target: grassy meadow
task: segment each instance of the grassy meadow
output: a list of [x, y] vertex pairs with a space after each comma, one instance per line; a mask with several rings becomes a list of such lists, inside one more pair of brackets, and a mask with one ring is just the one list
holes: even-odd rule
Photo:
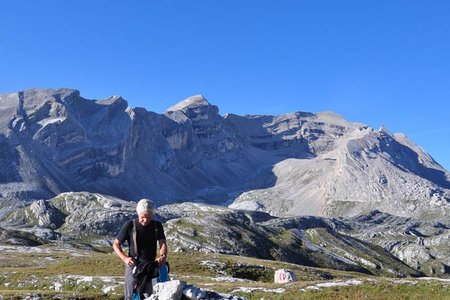
[[[450, 299], [450, 281], [433, 279], [429, 280], [413, 278], [385, 278], [356, 273], [308, 267], [285, 263], [235, 256], [194, 252], [186, 253], [170, 253], [169, 258], [171, 269], [171, 277], [207, 289], [211, 289], [221, 293], [229, 293], [246, 297], [248, 299], [408, 299]], [[123, 264], [108, 247], [96, 252], [66, 246], [64, 248], [55, 246], [27, 247], [1, 246], [2, 255], [0, 259], [0, 299], [23, 299], [38, 294], [44, 299], [121, 299], [123, 287]], [[295, 271], [298, 281], [282, 285], [273, 283], [274, 270], [282, 268]]]

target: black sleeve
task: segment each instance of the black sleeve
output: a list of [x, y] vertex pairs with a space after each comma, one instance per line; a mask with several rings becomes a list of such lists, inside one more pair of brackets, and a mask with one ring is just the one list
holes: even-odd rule
[[157, 222], [156, 222], [155, 226], [156, 225], [158, 230], [157, 231], [158, 234], [157, 239], [158, 241], [162, 239], [166, 239], [164, 231], [162, 224], [163, 223]]
[[131, 220], [125, 223], [124, 223], [117, 237], [115, 238], [118, 240], [122, 243], [123, 243], [130, 240], [130, 233], [133, 225], [132, 223], [133, 221]]

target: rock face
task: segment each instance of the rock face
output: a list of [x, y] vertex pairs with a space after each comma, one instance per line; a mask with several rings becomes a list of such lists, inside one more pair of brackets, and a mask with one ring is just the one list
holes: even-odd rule
[[[33, 202], [29, 205], [11, 212], [5, 216], [2, 223], [8, 228], [25, 230], [32, 233], [41, 239], [49, 241], [62, 240], [100, 239], [100, 241], [104, 241], [116, 236], [125, 221], [137, 217], [134, 203], [125, 201], [109, 196], [84, 192], [77, 193], [70, 192], [63, 193], [49, 200], [38, 200]], [[47, 231], [50, 230], [51, 234]]]
[[341, 227], [339, 232], [378, 245], [382, 247], [412, 267], [424, 273], [431, 275], [440, 275], [450, 273], [450, 257], [447, 250], [450, 246], [450, 224], [448, 223], [418, 221], [410, 218], [399, 217], [376, 211], [371, 211], [373, 212], [346, 220], [348, 227]]
[[[82, 98], [78, 91], [67, 89], [49, 90], [32, 89], [12, 94], [0, 94], [0, 215], [5, 214], [13, 206], [25, 201], [50, 198], [62, 192], [81, 191], [94, 192], [134, 201], [144, 197], [154, 199], [158, 205], [186, 201], [201, 201], [214, 204], [232, 203], [232, 207], [259, 210], [279, 216], [313, 215], [336, 216], [353, 216], [376, 209], [395, 215], [432, 219], [445, 219], [449, 216], [450, 188], [449, 173], [403, 134], [391, 134], [385, 129], [375, 130], [363, 124], [350, 122], [332, 113], [317, 114], [298, 112], [275, 116], [255, 116], [219, 115], [219, 109], [201, 96], [191, 97], [171, 107], [163, 115], [149, 112], [141, 108], [131, 109], [125, 100], [118, 96], [96, 101]], [[42, 222], [59, 217], [57, 213], [40, 218]]]

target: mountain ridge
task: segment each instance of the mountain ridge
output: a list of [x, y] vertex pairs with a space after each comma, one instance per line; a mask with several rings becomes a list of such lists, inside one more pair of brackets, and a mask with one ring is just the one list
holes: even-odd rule
[[[347, 271], [354, 271], [367, 274], [394, 276], [420, 276], [424, 274], [408, 266], [382, 248], [338, 231], [352, 229], [351, 223], [345, 221], [311, 216], [288, 218], [278, 218], [262, 212], [246, 211], [198, 203], [183, 202], [185, 203], [167, 205], [157, 208], [154, 218], [163, 222], [167, 239], [173, 252], [192, 252], [217, 253], [275, 260], [315, 267], [324, 267]], [[102, 195], [82, 192], [84, 193], [63, 193], [49, 200], [39, 200], [12, 212], [2, 221], [3, 225], [0, 229], [3, 243], [21, 245], [58, 244], [62, 241], [70, 244], [93, 248], [111, 244], [112, 239], [118, 234], [123, 223], [137, 217], [133, 203]]]
[[172, 106], [162, 115], [140, 108], [131, 108], [121, 96], [112, 96], [102, 100], [91, 100], [81, 97], [79, 91], [70, 89], [31, 89], [22, 92], [0, 95], [0, 147], [4, 158], [0, 162], [0, 205], [4, 212], [19, 202], [50, 198], [62, 192], [75, 191], [96, 192], [129, 200], [137, 200], [144, 197], [154, 199], [159, 205], [185, 201], [199, 201], [215, 204], [227, 203], [237, 208], [253, 207], [280, 216], [292, 216], [305, 214], [329, 216], [351, 216], [377, 209], [396, 215], [438, 219], [448, 217], [450, 197], [450, 174], [403, 134], [392, 134], [386, 129], [375, 130], [362, 123], [350, 122], [332, 112], [317, 113], [297, 112], [274, 116], [219, 114], [219, 110], [201, 95], [192, 96]]

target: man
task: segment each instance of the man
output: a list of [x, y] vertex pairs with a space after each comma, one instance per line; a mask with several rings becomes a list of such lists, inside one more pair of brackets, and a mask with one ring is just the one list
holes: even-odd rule
[[[113, 248], [116, 253], [126, 265], [125, 270], [125, 299], [130, 300], [133, 296], [133, 289], [136, 284], [136, 280], [133, 276], [133, 268], [139, 264], [146, 262], [157, 262], [157, 265], [161, 266], [166, 262], [167, 254], [167, 248], [165, 234], [161, 223], [152, 219], [154, 211], [153, 201], [146, 199], [141, 199], [138, 203], [136, 209], [138, 215], [138, 219], [129, 221], [124, 224], [113, 244]], [[151, 280], [146, 284], [144, 293], [151, 294], [152, 290]], [[127, 240], [129, 248], [128, 254], [125, 254], [122, 248], [122, 244]], [[156, 258], [157, 246], [157, 241], [159, 244], [159, 254]]]

